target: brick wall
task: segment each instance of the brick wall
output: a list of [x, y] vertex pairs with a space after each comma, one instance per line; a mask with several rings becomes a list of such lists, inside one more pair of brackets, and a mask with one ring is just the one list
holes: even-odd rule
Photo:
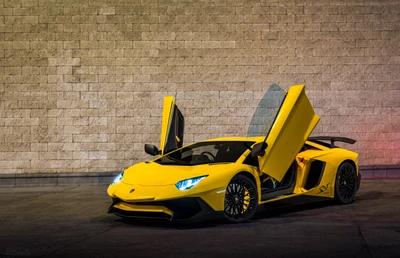
[[272, 82], [276, 82], [286, 89], [292, 84], [305, 83], [309, 96], [321, 120], [313, 135], [339, 135], [355, 138], [359, 142], [349, 148], [359, 151], [361, 165], [400, 164], [400, 0], [304, 0], [230, 0], [226, 1], [112, 0], [0, 0], [0, 173], [69, 172], [95, 172], [121, 170], [134, 162], [149, 158], [143, 151], [143, 143], [158, 144], [161, 119], [162, 96], [174, 94], [186, 118], [186, 143], [213, 137], [245, 134], [253, 112], [259, 100]]

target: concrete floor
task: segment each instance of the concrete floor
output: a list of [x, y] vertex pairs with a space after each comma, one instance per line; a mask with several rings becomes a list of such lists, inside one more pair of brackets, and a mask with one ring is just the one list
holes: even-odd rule
[[76, 186], [0, 188], [0, 257], [84, 257], [249, 257], [253, 256], [266, 257], [400, 257], [400, 180], [364, 180], [353, 204], [345, 206], [335, 205], [330, 202], [316, 203], [287, 208], [277, 208], [259, 212], [254, 220], [249, 223], [234, 225], [228, 225], [218, 221], [192, 225], [178, 225], [147, 223], [127, 223], [112, 214], [105, 214], [111, 201], [106, 192], [107, 186]]

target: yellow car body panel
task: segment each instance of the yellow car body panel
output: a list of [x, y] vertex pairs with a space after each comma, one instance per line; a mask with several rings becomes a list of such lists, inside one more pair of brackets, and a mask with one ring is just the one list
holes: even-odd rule
[[[174, 122], [179, 111], [173, 97], [165, 97], [164, 102], [160, 146], [161, 156], [149, 161], [139, 163], [130, 167], [109, 186], [107, 191], [113, 202], [108, 211], [123, 217], [158, 218], [173, 220], [196, 220], [212, 213], [224, 214], [226, 212], [227, 190], [233, 179], [243, 175], [254, 183], [257, 203], [258, 205], [300, 197], [336, 198], [338, 171], [342, 164], [347, 163], [354, 167], [358, 185], [360, 180], [358, 169], [358, 154], [333, 145], [334, 140], [347, 140], [333, 138], [331, 145], [315, 140], [306, 140], [320, 119], [314, 112], [304, 90], [304, 85], [297, 85], [290, 88], [267, 135], [247, 137], [227, 137], [210, 139], [163, 153], [168, 140], [173, 147], [182, 144], [183, 136], [177, 138], [177, 134], [183, 134], [183, 124]], [[235, 160], [214, 162], [221, 151], [233, 151], [236, 145], [242, 146], [243, 150]], [[268, 145], [263, 155], [252, 157], [252, 147], [265, 141]], [[214, 146], [201, 153], [196, 153], [195, 146]], [[190, 150], [191, 163], [179, 163]], [[211, 161], [204, 163], [195, 163], [207, 157]], [[224, 144], [229, 144], [229, 148], [223, 149]], [[185, 184], [194, 184], [187, 188]]]
[[305, 93], [305, 85], [296, 85], [291, 87], [287, 94], [286, 98], [277, 115], [276, 120], [266, 140], [268, 146], [263, 156], [259, 158], [260, 170], [264, 173], [274, 177], [276, 180], [281, 181], [296, 155], [320, 119], [315, 113]]
[[161, 155], [164, 154], [164, 149], [167, 142], [167, 139], [169, 132], [171, 124], [173, 108], [175, 104], [175, 98], [171, 96], [165, 96], [164, 99], [161, 128], [160, 141], [160, 147]]
[[165, 213], [169, 215], [171, 215], [174, 213], [166, 207], [153, 205], [151, 206], [148, 205], [132, 204], [124, 202], [122, 202], [115, 205], [115, 208], [117, 208], [128, 211], [147, 212], [154, 212]]
[[[294, 190], [292, 195], [287, 195], [260, 202], [262, 204], [281, 200], [283, 199], [292, 198], [299, 195], [312, 196], [324, 198], [329, 198], [333, 199], [335, 195], [334, 189], [337, 170], [339, 165], [344, 161], [353, 161], [358, 175], [359, 175], [358, 164], [358, 154], [354, 152], [340, 148], [331, 149], [316, 145], [321, 149], [308, 150], [300, 153], [295, 157], [297, 167], [296, 174], [296, 181]], [[315, 187], [309, 190], [305, 189], [305, 187], [310, 171], [310, 164], [317, 159], [326, 163], [323, 174], [317, 187]], [[306, 141], [306, 144], [316, 146], [313, 142]]]

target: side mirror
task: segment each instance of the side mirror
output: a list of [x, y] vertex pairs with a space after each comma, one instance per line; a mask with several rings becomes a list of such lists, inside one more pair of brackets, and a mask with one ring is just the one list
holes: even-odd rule
[[256, 144], [255, 144], [252, 149], [251, 152], [251, 156], [254, 157], [259, 156], [263, 156], [265, 154], [265, 150], [268, 146], [269, 145], [265, 142], [261, 142]]
[[150, 155], [155, 156], [159, 154], [160, 154], [160, 152], [156, 146], [149, 144], [145, 144], [144, 149], [146, 153]]

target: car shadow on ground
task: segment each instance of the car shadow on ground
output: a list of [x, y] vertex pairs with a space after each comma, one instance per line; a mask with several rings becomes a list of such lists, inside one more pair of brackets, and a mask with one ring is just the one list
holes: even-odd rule
[[223, 219], [205, 221], [193, 222], [177, 222], [157, 220], [153, 221], [149, 220], [133, 219], [118, 218], [114, 221], [120, 223], [126, 227], [140, 227], [150, 229], [154, 229], [158, 230], [162, 229], [169, 230], [171, 229], [176, 230], [186, 230], [206, 228], [218, 227], [226, 225]]
[[367, 200], [373, 200], [382, 199], [384, 197], [384, 193], [381, 191], [371, 191], [360, 194], [357, 194], [355, 200], [361, 202]]
[[286, 205], [278, 203], [272, 203], [266, 204], [260, 208], [258, 212], [255, 214], [254, 219], [266, 219], [275, 217], [279, 217], [285, 215], [291, 216], [298, 217], [298, 213], [303, 211], [320, 210], [326, 207], [334, 206], [336, 204], [331, 200], [324, 201], [320, 201], [316, 202], [304, 203], [293, 205]]
[[[159, 220], [128, 219], [116, 217], [113, 219], [113, 223], [117, 223], [124, 227], [138, 227], [150, 229], [181, 230], [202, 229], [216, 227], [227, 227], [232, 228], [247, 227], [253, 224], [269, 222], [267, 219], [285, 217], [289, 223], [290, 222], [301, 217], [311, 216], [328, 212], [325, 208], [337, 206], [341, 206], [333, 200], [326, 200], [322, 201], [319, 201], [303, 203], [295, 205], [290, 205], [280, 204], [279, 202], [275, 202], [259, 206], [258, 211], [250, 221], [236, 224], [228, 223], [223, 219], [195, 222], [175, 222]], [[383, 195], [383, 193], [379, 191], [372, 191], [355, 196], [355, 203], [361, 203], [368, 200], [380, 199]], [[110, 214], [106, 217], [102, 217], [102, 222], [110, 222], [111, 217], [108, 216], [115, 216]], [[305, 213], [304, 211], [310, 211]]]
[[185, 230], [200, 229], [216, 227], [222, 227], [237, 228], [255, 225], [270, 218], [279, 217], [283, 215], [288, 215], [294, 218], [297, 217], [296, 213], [307, 210], [312, 210], [334, 205], [335, 205], [333, 201], [321, 201], [323, 202], [318, 202], [287, 206], [282, 206], [274, 204], [264, 205], [266, 206], [260, 206], [258, 211], [250, 221], [236, 224], [228, 223], [225, 220], [221, 219], [207, 221], [203, 221], [191, 223], [180, 223], [168, 221], [158, 221], [117, 218], [113, 222], [122, 224], [119, 226], [130, 227], [139, 227], [143, 228], [161, 230], [159, 229], [171, 230], [169, 229], [178, 230]]

